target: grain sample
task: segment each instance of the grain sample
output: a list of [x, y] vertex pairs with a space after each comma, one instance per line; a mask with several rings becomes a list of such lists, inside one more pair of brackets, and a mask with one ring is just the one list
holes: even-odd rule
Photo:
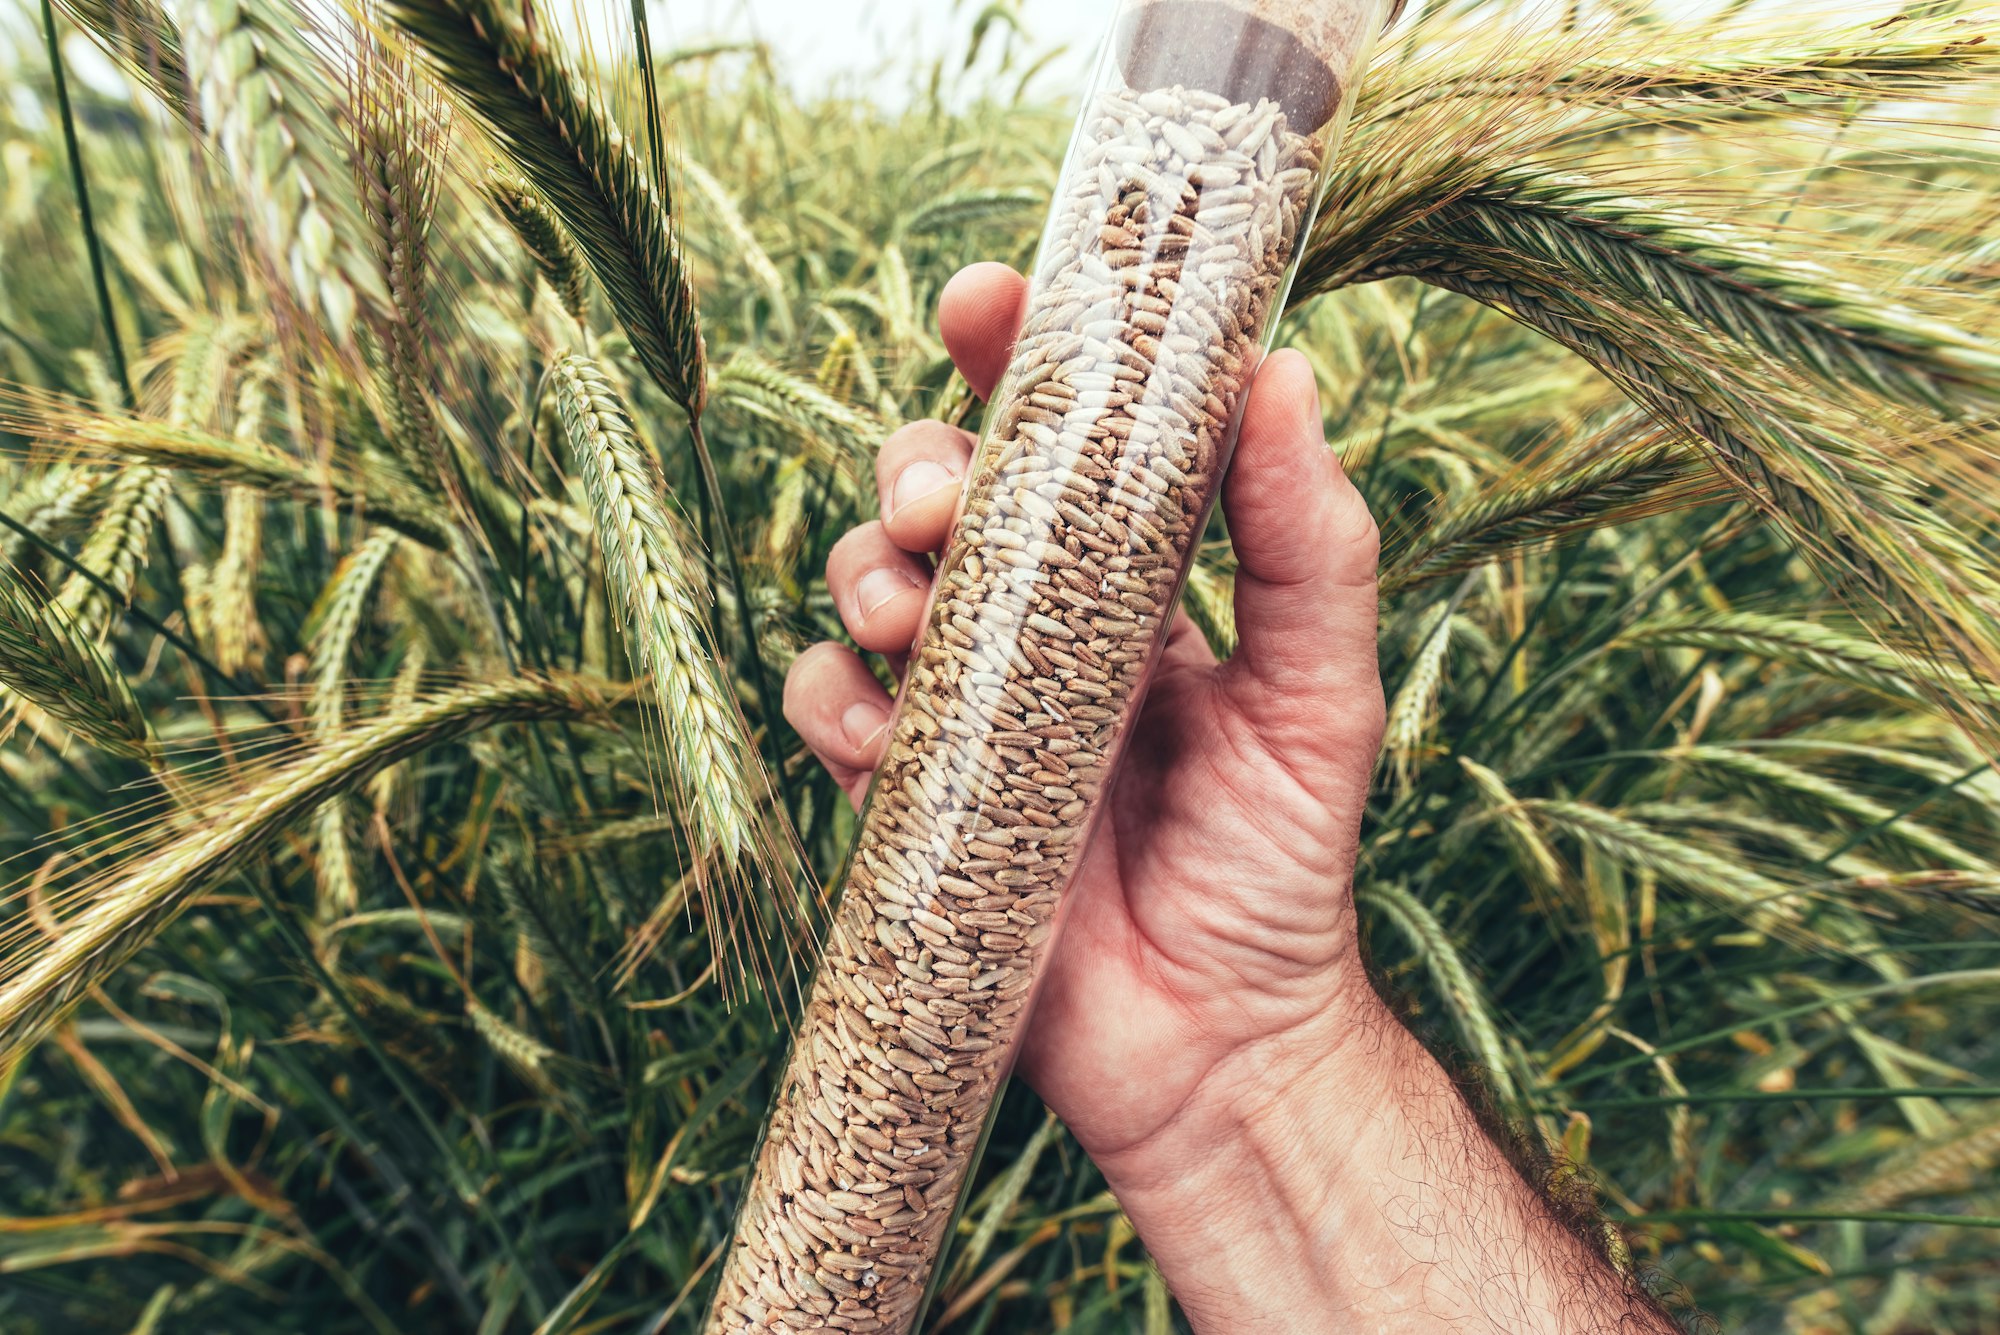
[[1007, 1074], [1045, 950], [1214, 495], [1242, 400], [1279, 301], [1319, 175], [1320, 142], [1294, 129], [1278, 100], [1235, 101], [1183, 85], [1137, 92], [1115, 83], [1088, 107], [1053, 213], [1023, 330], [995, 405], [864, 821], [844, 892], [725, 1265], [710, 1330], [905, 1332], [913, 1325], [991, 1107]]

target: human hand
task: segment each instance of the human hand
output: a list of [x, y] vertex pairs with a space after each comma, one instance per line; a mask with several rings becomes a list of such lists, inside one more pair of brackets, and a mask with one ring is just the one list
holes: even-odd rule
[[[1369, 994], [1356, 954], [1350, 892], [1359, 821], [1382, 731], [1382, 695], [1375, 661], [1376, 531], [1365, 506], [1322, 439], [1314, 380], [1302, 356], [1279, 352], [1265, 363], [1251, 393], [1223, 501], [1239, 563], [1236, 587], [1239, 651], [1222, 665], [1184, 612], [1176, 620], [1070, 899], [1025, 1041], [1020, 1070], [1106, 1171], [1153, 1139], [1206, 1083], [1250, 1086], [1248, 1067], [1272, 1060], [1271, 1043]], [[896, 431], [877, 458], [883, 520], [856, 527], [835, 546], [826, 572], [834, 601], [857, 646], [890, 656], [898, 677], [926, 609], [931, 569], [923, 556], [945, 543], [975, 441], [970, 434], [934, 421]], [[786, 684], [786, 715], [857, 802], [886, 740], [890, 700], [858, 656], [828, 642], [799, 657]], [[946, 289], [938, 312], [943, 339], [966, 379], [983, 397], [1002, 374], [1021, 315], [1026, 283], [1009, 269], [987, 264], [963, 271]]]
[[[1268, 357], [1251, 387], [1223, 502], [1236, 554], [1236, 654], [1221, 664], [1184, 613], [1174, 621], [1092, 843], [1072, 887], [1025, 1037], [1020, 1069], [1099, 1167], [1198, 1332], [1370, 1330], [1382, 1335], [1461, 1329], [1498, 1332], [1669, 1331], [1672, 1325], [1526, 1184], [1433, 1059], [1394, 1019], [1368, 982], [1357, 942], [1352, 890], [1360, 821], [1383, 730], [1383, 701], [1376, 660], [1376, 526], [1322, 437], [1313, 375], [1296, 352]], [[881, 449], [876, 470], [884, 518], [847, 533], [831, 552], [827, 579], [844, 624], [860, 649], [885, 655], [899, 679], [928, 602], [931, 554], [950, 532], [975, 438], [938, 422], [902, 428]], [[888, 735], [891, 699], [855, 652], [827, 642], [800, 655], [786, 682], [785, 714], [855, 802], [863, 797]], [[940, 332], [961, 373], [982, 396], [1000, 379], [1023, 314], [1025, 281], [998, 264], [961, 271], [940, 300]]]

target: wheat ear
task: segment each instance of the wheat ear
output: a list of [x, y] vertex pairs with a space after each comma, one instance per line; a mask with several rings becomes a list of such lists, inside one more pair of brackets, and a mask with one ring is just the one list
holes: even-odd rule
[[922, 205], [901, 221], [901, 232], [915, 236], [946, 234], [962, 228], [998, 219], [1016, 219], [1039, 212], [1047, 204], [1047, 191], [1032, 187], [968, 188], [943, 194]]
[[601, 707], [591, 688], [579, 679], [517, 678], [443, 693], [349, 730], [312, 749], [245, 792], [212, 808], [194, 828], [133, 859], [106, 880], [83, 911], [63, 923], [60, 937], [0, 960], [0, 1067], [4, 1067], [163, 930], [196, 894], [258, 853], [284, 828], [328, 799], [350, 791], [384, 766], [425, 749], [509, 721], [584, 716]]
[[[209, 575], [208, 610], [215, 659], [225, 672], [235, 673], [250, 665], [264, 650], [265, 638], [258, 616], [256, 589], [262, 563], [265, 497], [257, 488], [231, 484], [224, 489], [225, 544]], [[268, 385], [263, 377], [246, 379], [237, 397], [233, 433], [237, 439], [254, 440], [263, 428]]]
[[[1893, 22], [1770, 34], [1732, 33], [1720, 44], [1714, 31], [1697, 24], [1686, 36], [1647, 27], [1643, 48], [1569, 56], [1524, 33], [1499, 53], [1467, 43], [1466, 69], [1453, 74], [1424, 63], [1384, 62], [1375, 67], [1381, 78], [1364, 91], [1364, 105], [1377, 114], [1407, 114], [1424, 105], [1452, 98], [1519, 99], [1528, 94], [1573, 104], [1610, 108], [1670, 106], [1677, 120], [1751, 110], [1782, 113], [1822, 104], [1851, 117], [1856, 107], [1890, 98], [1947, 98], [2000, 70], [2000, 49], [1975, 25], [1948, 14], [1924, 15], [1907, 9]], [[1567, 32], [1557, 39], [1572, 52], [1578, 47]]]
[[249, 234], [296, 312], [314, 317], [336, 342], [347, 343], [360, 311], [381, 306], [387, 295], [355, 238], [357, 229], [348, 195], [334, 186], [345, 173], [326, 151], [340, 140], [327, 109], [335, 101], [311, 50], [300, 40], [300, 14], [271, 0], [199, 0], [189, 8], [189, 63], [197, 79], [202, 122], [244, 198]]
[[653, 457], [640, 443], [610, 383], [590, 360], [569, 354], [557, 360], [549, 371], [564, 435], [590, 501], [613, 597], [623, 614], [627, 646], [636, 670], [650, 675], [678, 785], [691, 805], [698, 842], [712, 842], [733, 867], [759, 847], [758, 822], [751, 803], [760, 792], [758, 761], [710, 644], [699, 561], [684, 527], [668, 504], [665, 483]]
[[1905, 1148], [1863, 1181], [1826, 1201], [1826, 1207], [1843, 1211], [1881, 1210], [1914, 1197], [1964, 1192], [1985, 1181], [1995, 1165], [2000, 1163], [2000, 1113], [1989, 1112], [1969, 1124], [1962, 1124]]
[[751, 352], [741, 352], [720, 368], [715, 378], [715, 403], [776, 427], [811, 447], [824, 463], [852, 477], [858, 466], [871, 465], [875, 447], [886, 432], [878, 417], [864, 409], [842, 401], [813, 381], [787, 372]]
[[55, 0], [55, 7], [83, 31], [125, 71], [158, 96], [180, 119], [186, 119], [192, 110], [189, 81], [178, 27], [166, 9], [152, 0]]
[[587, 314], [584, 266], [575, 246], [557, 218], [545, 206], [528, 181], [513, 172], [494, 171], [484, 186], [486, 197], [505, 220], [565, 310], [574, 319], [581, 323]]
[[1460, 767], [1474, 788], [1480, 810], [1497, 823], [1536, 901], [1552, 909], [1569, 898], [1570, 879], [1564, 864], [1498, 772], [1467, 757], [1459, 757]]
[[379, 41], [364, 36], [359, 58], [353, 163], [361, 203], [388, 298], [373, 323], [381, 342], [393, 448], [414, 477], [435, 482], [456, 498], [462, 491], [452, 455], [441, 434], [433, 402], [435, 377], [431, 350], [435, 342], [427, 312], [431, 224], [437, 196], [435, 157], [441, 155], [446, 131], [441, 106], [433, 104], [427, 85], [418, 88]]
[[[1857, 583], [1861, 595], [1934, 644], [1933, 653], [1983, 666], [2000, 661], [2000, 593], [1973, 537], [1910, 495], [1913, 478], [1855, 449], [1856, 440], [1794, 405], [1763, 401], [1764, 387], [1694, 351], [1648, 337], [1647, 332], [1588, 313], [1571, 294], [1547, 280], [1528, 280], [1456, 263], [1421, 272], [1426, 281], [1495, 306], [1587, 358], [1660, 423], [1685, 430], [1708, 446], [1710, 457], [1756, 506], [1833, 576]], [[1838, 416], [1830, 405], [1821, 406], [1830, 419]]]
[[706, 360], [696, 302], [669, 206], [602, 104], [576, 74], [494, 0], [388, 0], [387, 9], [425, 51], [446, 86], [478, 119], [559, 216], [589, 264], [630, 338], [635, 356], [669, 397], [698, 417], [706, 398]]
[[[79, 553], [77, 563], [115, 589], [119, 600], [129, 599], [145, 561], [153, 526], [165, 506], [170, 482], [169, 474], [159, 468], [144, 466], [127, 469], [111, 486], [104, 508]], [[121, 608], [103, 588], [75, 573], [62, 586], [57, 602], [81, 632], [94, 637], [104, 635]]]
[[1685, 444], [1636, 436], [1628, 430], [1609, 452], [1593, 459], [1594, 449], [1572, 451], [1534, 471], [1509, 478], [1485, 494], [1435, 514], [1413, 539], [1392, 546], [1385, 556], [1382, 583], [1385, 596], [1406, 592], [1457, 572], [1574, 533], [1714, 497], [1720, 481]]
[[1697, 844], [1676, 838], [1620, 813], [1587, 803], [1558, 799], [1530, 799], [1519, 802], [1520, 809], [1545, 828], [1571, 836], [1620, 863], [1657, 874], [1660, 879], [1713, 899], [1758, 929], [1780, 935], [1788, 934], [1797, 922], [1796, 902], [1800, 892]]
[[1404, 678], [1386, 710], [1382, 755], [1397, 795], [1408, 795], [1421, 764], [1420, 749], [1434, 719], [1452, 639], [1452, 620], [1457, 600], [1440, 602], [1407, 666]]
[[1887, 698], [1932, 705], [1949, 698], [1983, 699], [1993, 687], [1970, 674], [1912, 653], [1900, 653], [1874, 640], [1812, 622], [1759, 613], [1739, 612], [1705, 613], [1669, 616], [1637, 622], [1620, 633], [1617, 643], [1632, 646], [1677, 646], [1730, 654], [1748, 654], [1792, 666]]
[[1936, 831], [1886, 805], [1813, 772], [1740, 747], [1705, 745], [1676, 749], [1671, 755], [1675, 761], [1709, 771], [1720, 779], [1764, 792], [1774, 807], [1787, 801], [1806, 804], [1817, 813], [1833, 813], [1860, 829], [1872, 831], [1871, 839], [1877, 843], [1898, 845], [1935, 866], [1961, 872], [1991, 874], [1995, 864], [1973, 854]]
[[735, 260], [764, 291], [779, 334], [788, 342], [796, 332], [789, 287], [733, 197], [718, 179], [697, 161], [683, 160], [680, 167], [685, 180], [705, 201], [707, 215], [728, 239], [735, 252]]
[[[369, 535], [336, 569], [313, 612], [310, 646], [311, 693], [307, 707], [316, 740], [324, 743], [340, 729], [344, 709], [347, 660], [377, 579], [395, 550], [400, 537], [393, 530], [381, 529]], [[319, 857], [315, 866], [319, 916], [325, 922], [353, 912], [360, 901], [345, 817], [345, 797], [324, 802], [316, 814], [315, 828]]]
[[30, 702], [73, 733], [108, 753], [151, 763], [157, 759], [157, 749], [146, 720], [121, 673], [108, 662], [98, 647], [59, 606], [35, 602], [19, 582], [0, 572], [0, 684]]
[[[238, 484], [275, 496], [318, 501], [330, 493], [341, 506], [441, 551], [452, 546], [452, 522], [432, 500], [417, 492], [393, 465], [385, 469], [364, 456], [357, 466], [322, 471], [296, 458], [250, 440], [182, 427], [143, 417], [86, 408], [58, 396], [14, 391], [0, 395], [0, 428], [64, 444], [82, 457], [100, 461], [130, 461], [150, 466], [125, 469], [113, 484], [105, 512], [108, 522], [100, 522], [85, 550], [84, 564], [123, 589], [128, 587], [110, 572], [121, 568], [118, 552], [144, 551], [144, 532], [164, 495], [168, 470], [196, 473], [221, 483]], [[145, 525], [134, 528], [133, 502], [151, 497]], [[91, 563], [102, 556], [109, 569]], [[125, 535], [114, 540], [111, 529]]]
[[[0, 510], [34, 537], [53, 542], [78, 522], [107, 479], [98, 471], [80, 467], [53, 466], [21, 479], [4, 502], [0, 502]], [[0, 567], [16, 564], [27, 539], [10, 528], [0, 532]]]
[[1568, 284], [1586, 284], [1616, 306], [1640, 297], [1643, 306], [1674, 309], [1712, 334], [1728, 337], [1841, 390], [1863, 385], [1897, 402], [1920, 402], [1947, 413], [2000, 400], [2000, 353], [1949, 325], [1847, 282], [1804, 260], [1780, 260], [1768, 245], [1684, 211], [1665, 211], [1586, 178], [1513, 167], [1497, 173], [1470, 196], [1416, 222], [1406, 252], [1477, 264], [1503, 255], [1505, 265], [1560, 272]]
[[232, 485], [224, 493], [225, 538], [223, 551], [209, 572], [208, 612], [215, 662], [227, 673], [236, 674], [262, 656], [263, 637], [256, 606], [256, 581], [262, 563], [264, 497], [253, 488]]

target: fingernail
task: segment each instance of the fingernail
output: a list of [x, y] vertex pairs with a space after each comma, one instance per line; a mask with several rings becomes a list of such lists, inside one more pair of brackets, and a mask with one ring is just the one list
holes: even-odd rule
[[866, 620], [887, 601], [917, 586], [906, 573], [893, 567], [879, 567], [863, 576], [856, 588], [856, 601], [861, 619]]
[[861, 701], [850, 705], [842, 715], [840, 722], [841, 731], [850, 744], [858, 751], [865, 751], [888, 723], [888, 710], [879, 702]]
[[929, 496], [947, 487], [955, 487], [960, 480], [941, 464], [928, 460], [919, 460], [905, 467], [898, 475], [891, 490], [890, 511], [891, 516], [909, 504]]

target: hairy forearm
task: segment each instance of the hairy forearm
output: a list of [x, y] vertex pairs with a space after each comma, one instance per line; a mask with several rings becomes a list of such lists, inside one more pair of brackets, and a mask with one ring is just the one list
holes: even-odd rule
[[1669, 1332], [1676, 1329], [1530, 1188], [1480, 1124], [1446, 1073], [1363, 983], [1352, 1003], [1221, 1063], [1169, 1126], [1140, 1144], [1103, 1157], [1101, 1167], [1195, 1329], [1205, 1335], [1276, 1331], [1436, 1332]]

